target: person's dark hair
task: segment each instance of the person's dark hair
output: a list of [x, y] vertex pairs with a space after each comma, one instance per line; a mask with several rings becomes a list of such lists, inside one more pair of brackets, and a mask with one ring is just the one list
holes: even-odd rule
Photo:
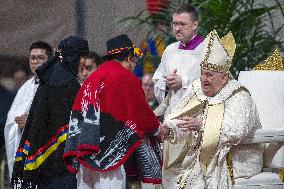
[[33, 49], [42, 49], [46, 50], [46, 55], [47, 53], [48, 58], [52, 57], [52, 50], [51, 46], [47, 43], [43, 41], [38, 41], [33, 43], [32, 43], [29, 50], [31, 51]]
[[186, 13], [190, 14], [193, 21], [198, 21], [198, 13], [196, 9], [196, 8], [191, 5], [187, 3], [184, 3], [180, 5], [177, 9], [173, 11], [173, 14], [179, 14]]
[[95, 52], [94, 51], [90, 51], [88, 55], [85, 57], [88, 59], [92, 59], [92, 60], [96, 65], [98, 68], [102, 63], [101, 57]]
[[110, 59], [113, 59], [118, 61], [122, 61], [126, 59], [126, 58], [130, 56], [134, 56], [134, 50], [135, 49], [131, 48], [130, 49], [122, 51], [122, 52], [115, 54], [112, 55]]

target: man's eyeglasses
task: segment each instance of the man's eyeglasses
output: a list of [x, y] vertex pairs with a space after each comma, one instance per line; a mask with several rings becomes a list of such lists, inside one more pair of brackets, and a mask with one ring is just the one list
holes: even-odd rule
[[30, 61], [35, 61], [36, 60], [40, 62], [44, 62], [47, 61], [48, 58], [47, 57], [43, 55], [37, 56], [31, 55], [29, 58]]
[[182, 28], [186, 28], [188, 24], [187, 23], [179, 22], [172, 22], [171, 24], [173, 28], [179, 27]]

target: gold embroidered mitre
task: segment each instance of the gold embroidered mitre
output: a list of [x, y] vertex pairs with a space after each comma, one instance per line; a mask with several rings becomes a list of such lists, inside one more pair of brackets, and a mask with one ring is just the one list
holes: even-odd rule
[[235, 51], [236, 47], [235, 40], [231, 32], [230, 32], [221, 39], [219, 37], [216, 30], [212, 30], [207, 36], [204, 41], [205, 49], [205, 55], [201, 64], [201, 68], [218, 72], [224, 72], [229, 73], [229, 71]]
[[254, 70], [284, 70], [284, 66], [282, 58], [280, 54], [280, 53], [279, 49], [275, 49], [274, 53], [266, 59], [264, 63], [259, 64], [255, 66]]

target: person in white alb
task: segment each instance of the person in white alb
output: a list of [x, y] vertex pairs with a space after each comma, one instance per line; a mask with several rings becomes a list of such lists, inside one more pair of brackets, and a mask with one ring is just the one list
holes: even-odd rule
[[[170, 44], [165, 50], [162, 56], [161, 62], [159, 66], [155, 72], [153, 76], [153, 80], [155, 84], [154, 89], [155, 95], [159, 103], [166, 103], [165, 108], [162, 113], [168, 114], [178, 101], [183, 95], [186, 90], [193, 80], [198, 78], [200, 74], [201, 53], [201, 49], [203, 38], [197, 34], [198, 22], [198, 13], [194, 7], [188, 4], [183, 4], [176, 10], [175, 10], [172, 16], [172, 22], [173, 32], [177, 42]], [[161, 113], [157, 114], [155, 115], [161, 116]], [[168, 99], [166, 97], [168, 93]]]
[[31, 71], [34, 75], [22, 85], [18, 91], [10, 109], [8, 114], [7, 119], [4, 130], [5, 144], [8, 163], [9, 175], [11, 179], [15, 157], [21, 137], [21, 133], [25, 126], [26, 121], [28, 113], [39, 83], [35, 74], [35, 70], [42, 64], [48, 60], [52, 55], [52, 49], [50, 45], [42, 41], [38, 41], [31, 44], [29, 51], [29, 63]]

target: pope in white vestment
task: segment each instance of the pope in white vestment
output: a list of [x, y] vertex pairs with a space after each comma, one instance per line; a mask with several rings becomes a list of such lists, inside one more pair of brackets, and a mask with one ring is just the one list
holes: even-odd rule
[[256, 107], [247, 89], [234, 79], [230, 79], [229, 70], [232, 59], [235, 49], [235, 43], [231, 32], [220, 40], [216, 31], [214, 30], [205, 38], [204, 43], [206, 52], [201, 65], [201, 75], [199, 80], [195, 80], [184, 96], [173, 110], [172, 113], [165, 117], [165, 125], [169, 127], [169, 131], [164, 146], [164, 153], [163, 188], [168, 189], [182, 188], [195, 189], [202, 189], [206, 188], [215, 189], [223, 189], [232, 188], [236, 179], [241, 178], [249, 178], [261, 172], [263, 160], [263, 148], [260, 144], [242, 145], [241, 143], [247, 136], [248, 134], [261, 127]]

